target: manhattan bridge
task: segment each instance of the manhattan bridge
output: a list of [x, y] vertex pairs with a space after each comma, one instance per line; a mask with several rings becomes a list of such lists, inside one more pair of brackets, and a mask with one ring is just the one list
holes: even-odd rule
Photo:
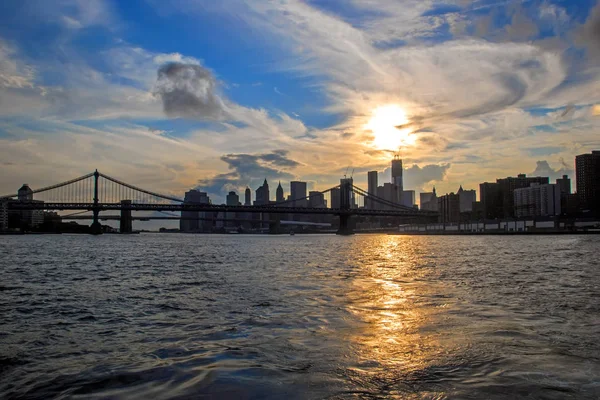
[[[96, 171], [71, 180], [29, 191], [27, 196], [12, 194], [1, 196], [0, 200], [6, 204], [9, 212], [27, 213], [35, 210], [50, 211], [78, 211], [89, 215], [66, 215], [63, 219], [91, 219], [91, 233], [98, 234], [103, 233], [100, 220], [119, 219], [122, 233], [132, 232], [132, 220], [169, 219], [182, 219], [184, 214], [191, 212], [205, 212], [214, 215], [232, 213], [242, 213], [237, 215], [260, 215], [259, 220], [268, 224], [271, 228], [279, 223], [280, 215], [300, 214], [307, 215], [333, 215], [339, 217], [337, 234], [352, 234], [353, 230], [350, 221], [352, 217], [394, 217], [398, 220], [407, 222], [433, 222], [437, 220], [437, 212], [420, 210], [398, 204], [372, 194], [354, 185], [351, 179], [342, 179], [338, 185], [320, 192], [323, 197], [328, 199], [327, 203], [329, 207], [309, 207], [302, 200], [309, 200], [310, 196], [303, 198], [261, 205], [224, 205], [189, 203], [179, 198], [144, 189]], [[146, 211], [153, 212], [151, 216], [135, 214]], [[158, 217], [159, 213], [166, 214]], [[182, 213], [177, 215], [172, 212]]]

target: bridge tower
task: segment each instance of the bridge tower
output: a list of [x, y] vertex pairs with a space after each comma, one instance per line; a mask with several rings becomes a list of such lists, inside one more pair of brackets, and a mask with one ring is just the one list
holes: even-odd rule
[[342, 179], [340, 186], [340, 203], [339, 226], [338, 230], [335, 234], [342, 235], [350, 235], [354, 234], [350, 221], [351, 200], [352, 190], [351, 181], [347, 179]]
[[94, 177], [94, 194], [92, 211], [93, 213], [93, 221], [91, 227], [91, 234], [97, 235], [102, 233], [102, 229], [101, 225], [99, 221], [99, 215], [100, 209], [98, 195], [98, 187], [99, 173], [96, 169], [93, 175]]
[[132, 200], [121, 200], [121, 204], [120, 227], [120, 233], [132, 233], [133, 229], [132, 228], [132, 219], [131, 210]]

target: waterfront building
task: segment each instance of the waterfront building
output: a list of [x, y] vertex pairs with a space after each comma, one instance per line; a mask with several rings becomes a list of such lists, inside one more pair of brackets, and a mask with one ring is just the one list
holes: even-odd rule
[[473, 203], [476, 202], [476, 190], [464, 190], [461, 185], [457, 193], [459, 195], [460, 203], [460, 212], [462, 213], [467, 212], [471, 212], [473, 209]]
[[595, 215], [600, 215], [600, 151], [593, 151], [589, 154], [583, 154], [576, 156], [576, 182], [577, 194], [584, 210], [589, 210]]
[[528, 188], [533, 182], [542, 185], [549, 183], [549, 177], [528, 177], [524, 174], [520, 174], [516, 177], [509, 177], [496, 180], [496, 183], [489, 183], [487, 182], [480, 184], [480, 199], [483, 206], [484, 218], [488, 219], [511, 218], [515, 216], [514, 203], [514, 190], [521, 188]]
[[307, 183], [299, 181], [291, 181], [290, 184], [290, 195], [293, 202], [293, 207], [307, 207], [308, 203], [306, 198], [307, 196]]
[[[182, 232], [191, 232], [210, 231], [212, 227], [211, 221], [203, 220], [208, 217], [207, 212], [187, 211], [181, 211], [180, 230]], [[184, 204], [210, 204], [210, 200], [206, 192], [203, 192], [193, 189], [185, 193]]]
[[516, 177], [509, 177], [497, 180], [502, 198], [502, 202], [503, 218], [509, 218], [514, 217], [514, 190], [521, 188], [528, 188], [533, 183], [537, 183], [541, 185], [548, 184], [550, 179], [547, 177], [527, 177], [526, 174], [520, 174]]
[[527, 188], [519, 188], [514, 190], [514, 196], [515, 216], [519, 218], [527, 217], [548, 216], [553, 216], [560, 215], [561, 211], [561, 187], [557, 184], [543, 184], [533, 183]]
[[[38, 210], [25, 210], [9, 212], [9, 221], [11, 213], [15, 219], [19, 220], [19, 224], [18, 228], [23, 229], [30, 229], [38, 226], [44, 224], [44, 211], [40, 209]], [[23, 184], [21, 188], [18, 191], [18, 201], [23, 202], [30, 202], [43, 203], [43, 201], [36, 201], [33, 197], [33, 191], [28, 184]]]
[[285, 201], [284, 192], [284, 191], [281, 185], [280, 180], [277, 188], [276, 191], [276, 203], [281, 203]]
[[[369, 171], [368, 174], [368, 193], [374, 196], [378, 195], [377, 194], [378, 180], [378, 172], [376, 171]], [[374, 209], [377, 207], [377, 203], [373, 201], [367, 201], [366, 205], [365, 203], [365, 208]]]
[[458, 194], [451, 193], [441, 196], [437, 199], [438, 204], [439, 220], [440, 223], [456, 223], [460, 222], [460, 198]]
[[8, 230], [8, 223], [9, 219], [8, 214], [8, 200], [0, 199], [0, 231], [4, 231]]
[[435, 188], [434, 186], [432, 192], [421, 193], [420, 202], [420, 209], [427, 211], [433, 211], [438, 212], [438, 199]]
[[485, 182], [480, 184], [480, 199], [482, 210], [482, 215], [484, 219], [496, 219], [501, 218], [503, 214], [502, 203], [502, 198], [500, 190], [500, 186], [496, 183]]

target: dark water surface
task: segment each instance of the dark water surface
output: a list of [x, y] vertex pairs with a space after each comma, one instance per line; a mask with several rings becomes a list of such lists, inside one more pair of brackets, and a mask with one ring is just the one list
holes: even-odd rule
[[284, 399], [341, 398], [515, 398], [576, 399], [600, 397], [600, 236], [479, 237], [367, 236], [342, 237], [313, 235], [279, 236], [145, 234], [124, 236], [0, 236], [0, 398], [120, 398], [143, 399], [178, 398]]

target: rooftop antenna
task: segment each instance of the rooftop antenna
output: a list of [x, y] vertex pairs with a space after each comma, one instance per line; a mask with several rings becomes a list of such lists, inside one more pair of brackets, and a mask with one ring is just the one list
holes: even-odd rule
[[346, 179], [347, 174], [349, 167], [348, 165], [344, 174], [344, 179]]
[[355, 168], [354, 170], [354, 167], [351, 173], [350, 179], [352, 179]]

